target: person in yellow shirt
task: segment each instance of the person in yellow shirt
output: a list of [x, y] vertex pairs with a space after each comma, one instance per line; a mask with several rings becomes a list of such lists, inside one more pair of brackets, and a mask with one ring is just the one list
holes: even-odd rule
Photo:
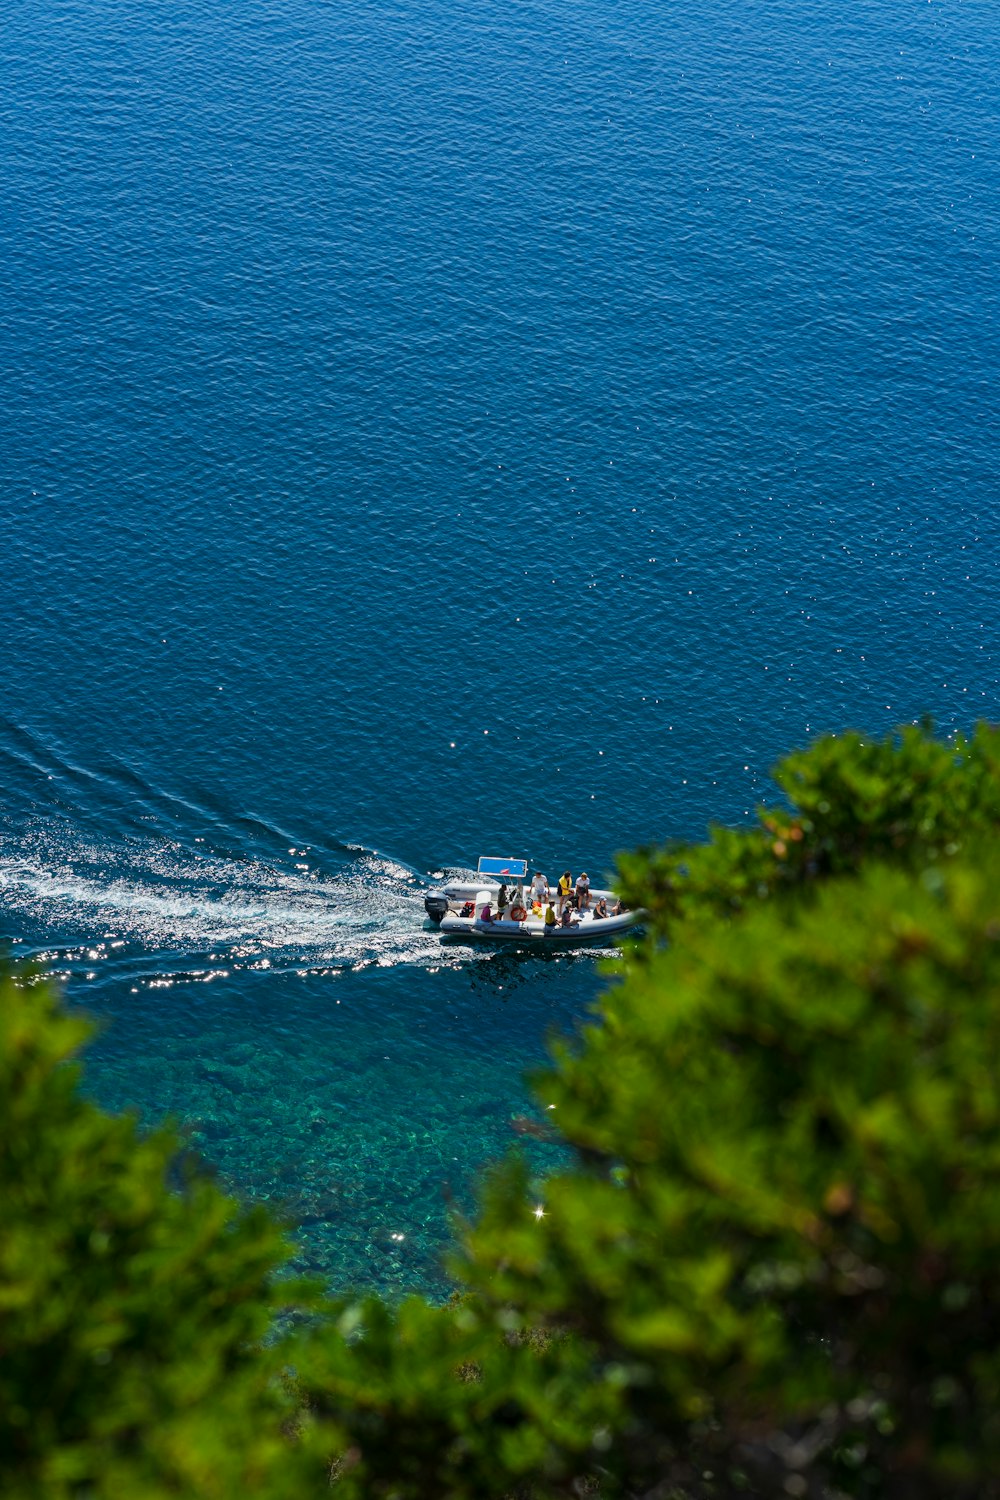
[[564, 903], [570, 896], [573, 890], [573, 879], [570, 871], [567, 869], [559, 879], [558, 884], [558, 913], [561, 917]]

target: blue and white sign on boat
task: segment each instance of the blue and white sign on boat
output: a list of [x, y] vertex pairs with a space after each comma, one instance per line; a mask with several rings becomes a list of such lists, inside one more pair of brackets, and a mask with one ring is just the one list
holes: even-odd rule
[[486, 876], [522, 880], [527, 877], [528, 861], [520, 859], [505, 859], [483, 856], [478, 860], [478, 874]]

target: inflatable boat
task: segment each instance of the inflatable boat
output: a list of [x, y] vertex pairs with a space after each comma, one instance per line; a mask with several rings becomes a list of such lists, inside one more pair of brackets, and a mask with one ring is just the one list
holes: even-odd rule
[[[612, 942], [641, 918], [641, 912], [621, 908], [617, 895], [612, 890], [591, 888], [589, 904], [580, 909], [572, 908], [569, 925], [544, 923], [545, 906], [550, 902], [558, 915], [560, 905], [558, 888], [546, 884], [546, 896], [538, 901], [528, 882], [528, 861], [483, 856], [479, 861], [477, 880], [457, 880], [429, 892], [425, 898], [425, 911], [444, 937], [493, 942], [513, 942], [554, 948], [592, 942]], [[502, 916], [498, 916], [498, 899], [503, 886], [507, 894]], [[605, 909], [608, 915], [596, 914]]]

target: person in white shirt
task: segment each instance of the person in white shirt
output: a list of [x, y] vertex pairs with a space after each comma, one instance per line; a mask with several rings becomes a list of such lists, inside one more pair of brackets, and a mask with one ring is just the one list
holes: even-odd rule
[[541, 872], [536, 871], [531, 882], [531, 888], [532, 904], [536, 902], [543, 907], [548, 898], [548, 891], [547, 880]]
[[583, 911], [589, 907], [590, 899], [590, 884], [588, 875], [584, 872], [579, 875], [576, 886], [577, 904], [578, 910]]

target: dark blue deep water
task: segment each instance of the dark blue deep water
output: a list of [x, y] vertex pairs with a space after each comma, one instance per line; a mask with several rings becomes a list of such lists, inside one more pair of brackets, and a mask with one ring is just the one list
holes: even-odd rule
[[496, 851], [606, 872], [617, 848], [747, 817], [777, 755], [825, 730], [884, 728], [931, 712], [946, 732], [998, 714], [998, 315], [1000, 23], [984, 0], [716, 0], [383, 0], [7, 0], [0, 40], [0, 584], [0, 931], [68, 977], [68, 996], [107, 1023], [89, 1055], [89, 1086], [106, 1104], [179, 1119], [228, 1187], [282, 1206], [300, 1225], [301, 1260], [339, 1284], [439, 1290], [447, 1204], [507, 1144], [548, 1031], [572, 1029], [604, 981], [591, 956], [540, 961], [447, 950], [422, 925], [421, 893], [434, 874]]

